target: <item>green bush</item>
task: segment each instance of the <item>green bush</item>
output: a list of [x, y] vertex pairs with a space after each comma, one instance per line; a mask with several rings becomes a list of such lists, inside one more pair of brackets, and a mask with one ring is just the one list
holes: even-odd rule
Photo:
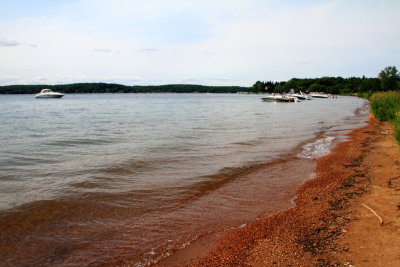
[[383, 92], [379, 93], [376, 93], [370, 97], [371, 108], [373, 113], [375, 117], [381, 121], [389, 121], [393, 122], [396, 117], [398, 112], [400, 112], [400, 92]]
[[366, 91], [368, 92], [363, 92], [357, 93], [357, 96], [361, 98], [370, 99], [371, 97], [374, 93], [373, 91]]
[[394, 133], [395, 137], [399, 144], [400, 142], [400, 114], [398, 114], [398, 115], [394, 121]]
[[400, 144], [400, 92], [395, 92], [386, 92], [376, 93], [371, 96], [370, 101], [372, 111], [375, 117], [381, 121], [388, 121], [392, 122], [394, 129], [394, 134], [397, 140]]

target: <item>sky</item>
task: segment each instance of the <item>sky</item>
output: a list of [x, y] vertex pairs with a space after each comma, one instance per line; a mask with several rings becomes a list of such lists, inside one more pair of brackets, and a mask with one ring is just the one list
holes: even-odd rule
[[131, 85], [188, 84], [250, 86], [257, 81], [281, 81], [293, 78], [316, 78], [325, 76], [358, 77], [376, 77], [381, 70], [388, 66], [400, 67], [400, 1], [394, 0], [167, 0], [0, 0], [0, 85], [21, 84], [61, 84], [83, 82], [101, 82]]

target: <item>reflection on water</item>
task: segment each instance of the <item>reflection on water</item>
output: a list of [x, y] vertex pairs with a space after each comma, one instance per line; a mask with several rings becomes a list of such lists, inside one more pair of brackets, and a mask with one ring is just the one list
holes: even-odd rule
[[328, 152], [332, 142], [339, 140], [344, 132], [361, 125], [368, 110], [364, 101], [355, 98], [321, 99], [290, 104], [262, 102], [259, 96], [247, 95], [175, 94], [94, 94], [90, 95], [68, 95], [57, 101], [37, 101], [31, 95], [0, 96], [1, 125], [0, 138], [1, 147], [0, 154], [0, 240], [4, 246], [0, 254], [0, 261], [15, 265], [94, 264], [139, 264], [153, 261], [168, 254], [201, 235], [240, 225], [259, 216], [272, 213], [290, 206], [296, 187], [312, 174], [313, 161], [308, 159]]

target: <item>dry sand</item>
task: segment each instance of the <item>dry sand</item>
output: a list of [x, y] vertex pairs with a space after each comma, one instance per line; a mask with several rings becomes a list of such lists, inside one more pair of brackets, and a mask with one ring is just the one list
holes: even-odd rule
[[[349, 136], [349, 140], [338, 145], [331, 154], [317, 160], [317, 178], [308, 181], [299, 188], [295, 207], [249, 224], [242, 228], [227, 231], [221, 236], [203, 240], [196, 245], [178, 253], [181, 257], [173, 257], [158, 264], [162, 266], [328, 266], [400, 266], [400, 150], [393, 137], [390, 125], [370, 119], [369, 126], [353, 131]], [[379, 217], [384, 221], [381, 225]]]
[[353, 202], [349, 210], [353, 216], [353, 220], [348, 225], [348, 232], [339, 238], [338, 245], [343, 248], [343, 252], [337, 255], [338, 260], [344, 264], [356, 266], [400, 266], [400, 148], [395, 142], [390, 124], [383, 124], [377, 129], [379, 138], [375, 141], [371, 148], [372, 153], [368, 153], [364, 161], [363, 165], [368, 168], [368, 174], [369, 182], [367, 188], [367, 192]]

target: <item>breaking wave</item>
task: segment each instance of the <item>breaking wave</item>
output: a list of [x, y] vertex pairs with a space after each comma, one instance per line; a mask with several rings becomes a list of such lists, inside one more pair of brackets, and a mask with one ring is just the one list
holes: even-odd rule
[[312, 159], [329, 153], [332, 142], [335, 138], [336, 137], [329, 136], [322, 138], [315, 141], [311, 143], [309, 143], [303, 146], [303, 150], [298, 156], [298, 157]]

